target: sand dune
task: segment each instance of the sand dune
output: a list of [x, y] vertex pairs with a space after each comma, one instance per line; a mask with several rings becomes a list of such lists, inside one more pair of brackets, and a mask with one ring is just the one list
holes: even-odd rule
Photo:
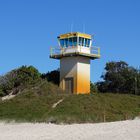
[[140, 140], [140, 120], [133, 120], [132, 121], [128, 121], [114, 122], [108, 123], [88, 124], [82, 124], [62, 125], [48, 124], [42, 123], [38, 123], [34, 124], [30, 123], [18, 123], [20, 124], [12, 123], [0, 123], [0, 140]]

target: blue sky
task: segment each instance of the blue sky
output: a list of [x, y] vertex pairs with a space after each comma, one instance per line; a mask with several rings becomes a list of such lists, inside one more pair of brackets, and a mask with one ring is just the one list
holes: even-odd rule
[[124, 60], [129, 64], [135, 67], [140, 66], [140, 1], [138, 0], [0, 0], [0, 74], [4, 74], [9, 71], [22, 65], [32, 65], [36, 67], [41, 72], [45, 72], [53, 70], [59, 68], [59, 60], [54, 60], [49, 58], [50, 46], [57, 46], [57, 36], [62, 33], [71, 32], [71, 24], [73, 24], [73, 31], [83, 32], [83, 26], [85, 26], [85, 32], [90, 34], [94, 34], [94, 40], [93, 45], [100, 46], [101, 50], [101, 59], [92, 61], [91, 64], [91, 80], [95, 82], [99, 80], [101, 75], [104, 71], [105, 63], [109, 61], [115, 61]]

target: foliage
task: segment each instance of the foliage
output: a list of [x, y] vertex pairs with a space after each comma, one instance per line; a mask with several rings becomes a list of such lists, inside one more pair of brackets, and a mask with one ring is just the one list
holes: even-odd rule
[[[106, 117], [106, 121], [117, 121], [122, 120], [127, 118], [132, 119], [138, 115], [140, 111], [140, 96], [128, 95], [111, 94], [79, 95], [67, 94], [56, 85], [47, 81], [51, 81], [55, 83], [54, 81], [59, 79], [59, 71], [49, 72], [47, 76], [47, 74], [40, 74], [35, 68], [31, 66], [27, 67], [28, 66], [23, 66], [18, 69], [12, 71], [5, 75], [0, 77], [0, 96], [2, 96], [9, 92], [9, 90], [24, 89], [19, 92], [22, 93], [18, 95], [14, 98], [10, 100], [4, 101], [0, 101], [0, 120], [10, 120], [32, 122], [44, 122], [67, 123], [79, 123], [96, 122], [100, 122], [104, 121], [104, 117]], [[105, 91], [113, 91], [118, 92], [114, 85], [117, 84], [119, 88], [119, 93], [121, 89], [122, 90], [127, 93], [127, 88], [132, 92], [135, 88], [134, 87], [132, 91], [130, 89], [135, 85], [131, 85], [132, 80], [136, 73], [135, 81], [137, 81], [137, 94], [139, 90], [140, 75], [138, 71], [124, 63], [122, 64], [117, 64], [118, 66], [114, 65], [116, 64], [107, 65], [106, 69], [106, 73], [107, 74], [103, 75], [104, 81], [97, 84], [98, 88]], [[93, 93], [98, 92], [95, 84], [91, 83], [91, 92]], [[53, 105], [63, 98], [63, 101], [59, 104], [58, 104], [56, 108], [52, 108]], [[120, 81], [125, 86], [130, 84], [130, 87], [125, 87], [121, 86]], [[119, 80], [117, 79], [119, 76]], [[55, 82], [58, 83], [58, 81]]]
[[98, 93], [98, 89], [96, 85], [97, 84], [95, 84], [91, 82], [90, 83], [90, 90], [91, 94], [94, 93]]
[[53, 84], [59, 85], [60, 79], [60, 73], [59, 69], [52, 71], [45, 74], [45, 73], [41, 75], [42, 79], [46, 79], [50, 82], [55, 83]]
[[97, 83], [97, 86], [100, 92], [104, 92], [121, 93], [139, 94], [140, 94], [140, 74], [138, 70], [134, 68], [129, 66], [126, 62], [122, 61], [118, 62], [111, 62], [107, 63], [105, 68], [106, 72], [102, 77], [104, 81], [100, 82]]
[[9, 91], [15, 88], [17, 88], [23, 86], [24, 86], [35, 83], [37, 81], [40, 79], [40, 74], [37, 69], [32, 66], [23, 66], [17, 69], [13, 70], [5, 75], [0, 77], [0, 85], [2, 90], [7, 94], [9, 93]]
[[4, 93], [2, 87], [0, 85], [0, 97], [4, 96]]

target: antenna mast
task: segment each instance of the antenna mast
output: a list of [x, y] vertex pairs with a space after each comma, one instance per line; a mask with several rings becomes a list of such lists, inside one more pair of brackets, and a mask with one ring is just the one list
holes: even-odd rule
[[71, 23], [71, 34], [73, 30], [73, 23]]

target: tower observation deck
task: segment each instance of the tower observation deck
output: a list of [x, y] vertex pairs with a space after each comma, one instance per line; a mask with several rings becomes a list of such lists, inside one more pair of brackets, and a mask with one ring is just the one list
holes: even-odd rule
[[75, 56], [82, 56], [89, 57], [91, 59], [96, 59], [100, 58], [100, 48], [94, 47], [92, 45], [92, 39], [91, 35], [86, 34], [77, 32], [72, 33], [63, 34], [59, 36], [58, 35], [58, 40], [59, 46], [57, 47], [51, 47], [50, 53], [50, 57], [56, 59], [61, 59], [62, 57]]
[[92, 45], [92, 36], [88, 34], [78, 32], [74, 32], [72, 33], [63, 34], [59, 36], [58, 37], [58, 47], [51, 47], [50, 52], [50, 58], [57, 59], [61, 60], [60, 61], [60, 86], [62, 89], [67, 91], [67, 93], [82, 94], [89, 94], [90, 92], [90, 60], [99, 59], [100, 57], [100, 48], [94, 47]]

